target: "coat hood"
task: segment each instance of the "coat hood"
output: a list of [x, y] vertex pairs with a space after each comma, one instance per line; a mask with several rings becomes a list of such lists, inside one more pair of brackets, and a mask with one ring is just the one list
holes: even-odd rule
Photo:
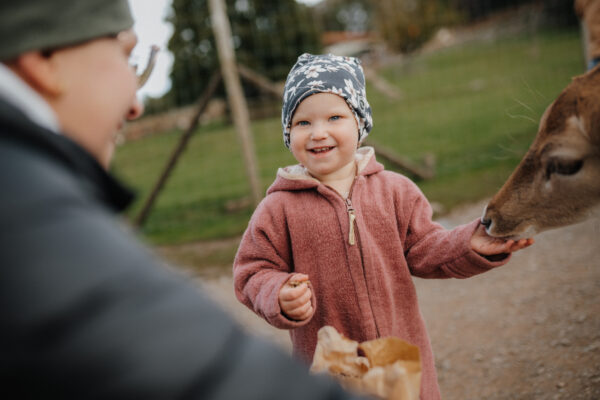
[[[268, 194], [278, 191], [286, 191], [303, 190], [313, 188], [318, 186], [322, 183], [310, 175], [304, 166], [299, 164], [295, 165], [279, 168], [277, 172], [277, 176], [273, 184], [268, 188], [267, 193]], [[356, 152], [355, 157], [357, 165], [357, 175], [363, 175], [365, 176], [377, 173], [384, 169], [383, 165], [376, 161], [374, 149], [368, 146], [359, 148]]]

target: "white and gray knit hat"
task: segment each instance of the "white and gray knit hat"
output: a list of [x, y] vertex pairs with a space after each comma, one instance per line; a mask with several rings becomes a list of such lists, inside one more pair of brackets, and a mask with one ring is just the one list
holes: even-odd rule
[[358, 58], [338, 56], [332, 54], [322, 55], [314, 55], [306, 53], [298, 57], [297, 61], [290, 71], [286, 80], [283, 98], [282, 117], [283, 134], [286, 147], [290, 147], [290, 131], [292, 118], [300, 102], [309, 96], [316, 93], [331, 93], [336, 94], [344, 98], [355, 116], [359, 129], [359, 143], [366, 138], [373, 126], [371, 109], [366, 97], [365, 80], [364, 73]]

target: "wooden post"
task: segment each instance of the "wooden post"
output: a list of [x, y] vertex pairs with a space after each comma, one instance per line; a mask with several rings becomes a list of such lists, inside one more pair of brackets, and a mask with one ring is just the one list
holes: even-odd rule
[[588, 45], [590, 40], [590, 36], [588, 28], [585, 23], [583, 19], [580, 22], [580, 28], [582, 40], [583, 53], [584, 63], [585, 63], [584, 67], [584, 71], [587, 71], [590, 60], [589, 50], [589, 46]]
[[381, 146], [367, 140], [363, 144], [374, 148], [376, 155], [387, 160], [398, 168], [411, 175], [415, 178], [420, 180], [424, 180], [433, 178], [435, 174], [433, 166], [435, 160], [427, 156], [425, 165], [421, 166], [397, 154], [388, 148]]
[[253, 205], [257, 206], [262, 197], [258, 177], [254, 146], [250, 125], [249, 113], [238, 74], [232, 42], [231, 29], [223, 0], [209, 0], [212, 26], [216, 41], [221, 70], [233, 119], [242, 147], [246, 170], [250, 185]]
[[212, 76], [206, 88], [198, 102], [198, 109], [191, 121], [189, 126], [181, 137], [178, 144], [172, 153], [158, 180], [155, 184], [150, 194], [146, 200], [141, 210], [134, 220], [134, 225], [138, 227], [143, 226], [158, 195], [162, 189], [179, 158], [185, 149], [190, 138], [198, 126], [200, 118], [204, 112], [215, 92], [221, 80], [221, 75], [219, 71], [215, 71]]
[[284, 91], [284, 85], [274, 83], [262, 75], [251, 69], [243, 65], [237, 64], [238, 70], [241, 77], [245, 79], [256, 87], [260, 90], [280, 100], [282, 98]]

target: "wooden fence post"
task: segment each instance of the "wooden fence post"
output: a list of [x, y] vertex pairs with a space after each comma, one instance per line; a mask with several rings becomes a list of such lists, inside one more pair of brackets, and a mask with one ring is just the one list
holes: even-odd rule
[[206, 88], [198, 102], [198, 109], [196, 113], [193, 117], [188, 127], [181, 137], [176, 147], [173, 151], [160, 176], [146, 200], [141, 210], [134, 220], [134, 225], [138, 227], [142, 227], [146, 220], [153, 206], [155, 201], [169, 177], [181, 155], [187, 146], [189, 140], [196, 130], [198, 126], [201, 117], [208, 105], [210, 100], [213, 96], [221, 80], [221, 75], [219, 71], [215, 71], [210, 79]]
[[580, 27], [582, 42], [584, 64], [584, 71], [587, 71], [590, 60], [590, 56], [588, 46], [590, 39], [590, 34], [588, 28], [582, 19], [580, 22]]
[[250, 125], [249, 113], [238, 74], [232, 42], [231, 28], [227, 15], [224, 0], [209, 0], [212, 26], [216, 41], [221, 70], [233, 119], [241, 144], [247, 174], [250, 185], [253, 205], [257, 206], [262, 198], [256, 163], [254, 145]]

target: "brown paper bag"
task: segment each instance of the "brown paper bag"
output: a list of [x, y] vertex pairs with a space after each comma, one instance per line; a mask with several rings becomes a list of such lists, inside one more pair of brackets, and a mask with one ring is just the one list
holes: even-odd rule
[[[419, 348], [395, 337], [390, 337], [377, 339], [360, 343], [348, 339], [331, 326], [325, 326], [319, 330], [317, 344], [311, 367], [311, 372], [316, 373], [327, 372], [339, 381], [346, 389], [387, 400], [419, 400], [421, 372]], [[359, 356], [359, 349], [365, 355]]]

